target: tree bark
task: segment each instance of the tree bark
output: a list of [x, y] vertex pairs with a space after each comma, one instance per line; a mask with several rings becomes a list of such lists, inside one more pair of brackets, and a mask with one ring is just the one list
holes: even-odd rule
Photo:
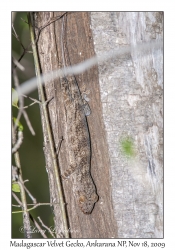
[[[97, 66], [76, 77], [82, 92], [84, 84], [89, 92], [90, 106], [92, 113], [87, 119], [90, 132], [92, 151], [91, 172], [97, 188], [99, 199], [90, 215], [84, 215], [77, 206], [72, 189], [72, 179], [63, 182], [63, 186], [67, 208], [71, 237], [76, 238], [159, 238], [163, 237], [163, 112], [163, 55], [162, 50], [152, 51], [150, 47], [150, 54], [139, 54], [133, 53], [115, 58], [110, 61], [101, 63]], [[90, 13], [84, 12], [73, 13], [69, 12], [67, 16], [67, 44], [72, 65], [94, 56], [94, 49], [96, 54], [118, 47], [121, 48], [127, 46], [163, 38], [163, 12], [94, 12]], [[46, 73], [61, 67], [61, 30], [62, 20], [60, 19], [43, 29], [38, 40], [38, 48], [42, 72]], [[45, 84], [46, 99], [54, 98], [48, 105], [55, 146], [58, 148], [61, 137], [65, 138], [65, 118], [63, 110], [63, 102], [59, 79]], [[47, 143], [47, 138], [45, 137], [46, 158], [52, 201], [58, 198], [54, 186], [54, 177], [48, 154]], [[35, 25], [40, 27], [53, 17], [61, 15], [61, 12], [42, 12], [35, 14]], [[58, 159], [62, 174], [68, 167], [68, 149], [63, 139]], [[129, 138], [131, 142], [133, 154], [129, 157], [123, 153], [123, 146]], [[59, 205], [55, 209], [55, 224], [59, 227]]]
[[[163, 55], [162, 50], [150, 50], [150, 53], [123, 55], [106, 62], [99, 64], [99, 77], [102, 107], [103, 117], [107, 138], [107, 142], [110, 160], [110, 166], [112, 178], [112, 189], [113, 205], [118, 228], [118, 238], [159, 238], [163, 237]], [[91, 12], [91, 25], [93, 33], [94, 45], [96, 54], [108, 50], [118, 47], [122, 48], [129, 45], [137, 45], [137, 43], [151, 42], [163, 38], [163, 12]], [[136, 154], [129, 158], [122, 152], [124, 143], [126, 144], [126, 137], [133, 142], [133, 153]]]
[[[67, 203], [67, 212], [70, 230], [70, 234], [72, 238], [117, 238], [117, 228], [112, 205], [110, 177], [109, 160], [107, 145], [103, 123], [101, 102], [100, 95], [98, 77], [98, 69], [96, 66], [80, 75], [76, 76], [77, 81], [82, 93], [85, 85], [90, 100], [89, 104], [91, 109], [91, 115], [87, 118], [90, 133], [92, 154], [91, 165], [91, 173], [96, 186], [99, 199], [94, 208], [91, 214], [87, 215], [83, 214], [76, 203], [72, 188], [72, 178], [70, 177], [68, 181], [62, 181], [66, 205]], [[89, 14], [86, 12], [70, 13], [67, 16], [67, 45], [72, 66], [94, 55], [94, 48], [90, 24]], [[55, 150], [58, 149], [62, 137], [63, 137], [58, 158], [60, 169], [60, 175], [68, 168], [68, 148], [64, 140], [65, 136], [65, 119], [63, 103], [63, 97], [60, 85], [60, 79], [55, 80], [45, 83], [45, 93], [47, 99], [54, 98], [48, 105], [50, 119], [55, 145]], [[62, 67], [61, 52], [61, 35], [62, 19], [59, 19], [46, 27], [42, 30], [37, 43], [42, 74]], [[50, 188], [51, 202], [58, 202], [57, 192], [55, 188], [55, 181], [47, 143], [47, 137], [44, 135], [45, 155]], [[39, 28], [54, 17], [59, 16], [64, 13], [56, 12], [40, 12], [34, 14], [35, 20], [35, 25]], [[55, 223], [56, 227], [61, 229], [60, 224], [61, 224], [59, 208], [59, 205], [54, 206]], [[58, 232], [56, 237], [62, 237]], [[45, 135], [45, 129], [43, 123], [43, 130]]]

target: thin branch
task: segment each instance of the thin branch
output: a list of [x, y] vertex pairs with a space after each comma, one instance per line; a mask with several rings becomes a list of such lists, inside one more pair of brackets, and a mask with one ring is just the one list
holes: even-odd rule
[[[34, 206], [31, 208], [27, 209], [24, 211], [25, 210], [14, 211], [12, 212], [13, 214], [20, 213], [28, 212], [40, 206], [51, 205], [51, 203], [38, 203], [34, 205], [35, 204], [27, 204], [29, 207], [29, 205], [33, 205]], [[55, 204], [59, 204], [57, 203], [52, 203]], [[18, 183], [19, 185], [19, 182]]]
[[26, 20], [21, 17], [21, 20], [28, 25], [28, 22]]
[[[17, 117], [17, 121], [19, 121], [21, 117], [23, 109], [23, 105], [24, 107], [23, 102], [24, 104], [23, 100], [23, 96], [22, 95], [20, 96], [19, 94], [19, 111]], [[19, 84], [19, 82], [16, 70], [15, 68], [13, 71], [13, 76], [14, 84], [16, 88], [20, 87]], [[14, 126], [14, 131], [16, 131], [17, 126], [16, 122]]]
[[15, 58], [13, 58], [13, 62], [17, 67], [18, 68], [22, 71], [26, 70], [25, 69]]
[[[29, 212], [29, 216], [31, 220], [37, 228], [39, 232], [40, 232], [43, 237], [43, 238], [47, 238], [47, 237], [44, 233], [40, 226], [39, 225], [30, 213]], [[17, 201], [19, 205], [12, 205], [15, 206], [21, 206], [22, 208], [22, 203], [21, 202], [14, 192], [12, 192], [12, 195], [16, 201]]]
[[[22, 171], [21, 167], [19, 154], [18, 151], [14, 153], [14, 155], [15, 163], [19, 170], [18, 181], [18, 183], [20, 187], [20, 193], [22, 205], [23, 213], [23, 218], [24, 230], [26, 238], [32, 238], [30, 228], [30, 224], [29, 215], [27, 211], [27, 203], [25, 193], [24, 186], [22, 185], [23, 181], [22, 176]], [[16, 143], [15, 133], [14, 128], [12, 123], [12, 141], [14, 146]]]
[[[15, 30], [13, 23], [12, 24], [12, 28], [14, 32], [14, 34], [13, 34], [17, 40], [20, 44], [23, 49], [23, 51], [19, 59], [18, 58], [18, 62], [20, 62], [22, 58], [23, 58], [26, 53], [31, 53], [33, 52], [29, 51], [30, 46], [33, 44], [31, 43], [25, 48], [18, 36]], [[66, 13], [66, 12], [61, 15], [53, 18], [52, 18], [41, 27], [40, 28], [36, 27], [34, 28], [37, 28], [39, 30], [37, 36], [35, 40], [35, 42], [36, 44], [38, 40], [41, 32], [43, 29], [52, 23], [58, 20], [63, 17]], [[25, 20], [21, 18], [24, 22], [28, 24]], [[16, 68], [16, 64], [15, 67], [13, 68]]]
[[30, 214], [30, 218], [39, 231], [40, 233], [43, 237], [44, 238], [48, 238], [41, 228], [37, 222], [30, 213], [29, 216]]
[[23, 141], [23, 132], [19, 130], [18, 131], [18, 139], [16, 143], [15, 144], [12, 149], [12, 153], [15, 153], [20, 147]]
[[[19, 95], [19, 111], [17, 117], [17, 121], [19, 121], [21, 117], [22, 113], [24, 117], [30, 131], [31, 131], [32, 135], [35, 135], [35, 132], [32, 126], [28, 116], [25, 110], [24, 109], [24, 99], [22, 95]], [[17, 74], [16, 69], [13, 70], [13, 74], [14, 84], [17, 89], [19, 86], [19, 82]], [[16, 130], [17, 125], [15, 123], [14, 130]]]
[[12, 183], [14, 180], [14, 182], [18, 180], [19, 174], [19, 169], [15, 166], [12, 165]]
[[38, 27], [34, 26], [37, 30], [38, 29], [38, 34], [36, 34], [35, 43], [36, 45], [37, 43], [42, 30], [49, 25], [54, 22], [58, 20], [64, 16], [64, 15], [68, 13], [66, 12], [64, 13], [59, 16], [54, 17], [49, 20], [47, 21], [49, 22], [47, 22], [42, 26], [38, 28]]
[[[20, 44], [23, 49], [23, 50], [22, 54], [18, 60], [19, 63], [23, 57], [26, 53], [31, 53], [27, 50], [30, 48], [31, 44], [31, 43], [26, 47], [28, 48], [25, 48], [20, 39], [16, 32], [15, 28], [14, 27], [13, 22], [12, 24], [12, 28], [14, 32], [14, 34], [12, 33]], [[15, 70], [16, 66], [16, 64], [14, 67]]]
[[31, 12], [29, 15], [28, 13], [29, 28], [31, 37], [33, 53], [34, 59], [35, 67], [37, 78], [38, 90], [40, 95], [41, 101], [43, 105], [41, 106], [43, 111], [44, 118], [46, 126], [46, 129], [49, 141], [50, 148], [52, 161], [56, 183], [57, 188], [58, 190], [58, 194], [61, 212], [62, 219], [63, 223], [65, 237], [68, 238], [69, 238], [69, 234], [67, 218], [65, 205], [62, 187], [60, 177], [58, 171], [59, 167], [57, 163], [56, 156], [54, 148], [54, 144], [50, 126], [48, 115], [48, 111], [46, 107], [45, 100], [46, 102], [45, 98], [43, 88], [41, 81], [41, 76], [38, 57], [35, 41], [34, 36], [34, 30], [32, 24], [32, 17]]
[[16, 13], [18, 12], [12, 12], [12, 23], [13, 23], [16, 17]]
[[28, 127], [30, 131], [33, 136], [35, 135], [35, 132], [30, 121], [26, 111], [24, 109], [23, 112], [22, 112]]
[[21, 205], [18, 205], [12, 204], [13, 207], [21, 207]]
[[55, 238], [54, 234], [52, 232], [49, 227], [46, 226], [43, 222], [39, 216], [38, 215], [38, 219], [43, 227], [46, 228], [53, 238]]
[[[34, 198], [32, 194], [30, 192], [26, 187], [24, 184], [24, 188], [26, 192], [33, 202], [33, 204], [36, 204], [37, 202], [36, 198]], [[28, 203], [28, 205], [29, 205], [29, 204]]]
[[14, 27], [13, 22], [12, 24], [12, 28], [14, 32], [14, 34], [13, 34], [17, 40], [20, 44], [24, 51], [25, 51], [25, 47], [24, 46], [19, 38], [19, 36], [18, 36]]
[[[12, 195], [14, 198], [18, 203], [20, 207], [22, 207], [22, 203], [14, 192], [12, 192]], [[17, 205], [16, 204], [16, 206], [17, 206]]]
[[[120, 57], [120, 56], [133, 53], [136, 54], [138, 53], [143, 56], [146, 55], [151, 52], [152, 49], [157, 50], [162, 49], [163, 45], [163, 41], [161, 39], [159, 40], [146, 42], [144, 43], [135, 44], [134, 46], [129, 45], [119, 49], [118, 48], [105, 52], [100, 55], [92, 57], [78, 64], [63, 68], [41, 75], [40, 76], [40, 80], [42, 84], [48, 81], [56, 79], [64, 76], [81, 74], [82, 73], [97, 64], [100, 63], [100, 64], [105, 63], [110, 59]], [[31, 92], [37, 88], [37, 78], [35, 77], [25, 82], [16, 89], [19, 95], [26, 94], [30, 93]], [[15, 96], [13, 93], [12, 97], [14, 100]]]
[[26, 98], [28, 98], [34, 102], [29, 105], [22, 108], [24, 108], [24, 109], [29, 107], [37, 103], [37, 104], [41, 104], [41, 102], [33, 98], [29, 97], [25, 95], [22, 95]]

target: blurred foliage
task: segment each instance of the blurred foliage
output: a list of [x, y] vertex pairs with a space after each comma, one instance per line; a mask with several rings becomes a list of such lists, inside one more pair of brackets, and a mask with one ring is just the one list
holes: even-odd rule
[[[19, 150], [20, 159], [22, 168], [23, 180], [30, 180], [24, 184], [31, 193], [37, 200], [37, 202], [50, 202], [49, 197], [49, 192], [48, 179], [47, 174], [45, 168], [45, 163], [43, 151], [43, 139], [39, 107], [37, 103], [26, 110], [32, 125], [36, 134], [35, 137], [31, 134], [23, 117], [20, 119], [20, 123], [23, 124], [24, 130], [23, 132], [24, 138], [23, 142]], [[14, 23], [14, 27], [16, 32], [22, 43], [25, 48], [30, 44], [30, 38], [28, 26], [29, 25], [22, 20], [23, 19], [27, 21], [27, 13], [23, 12], [17, 12], [15, 16]], [[35, 73], [32, 53], [26, 53], [20, 63], [26, 68], [23, 72], [17, 69], [17, 73], [19, 80], [20, 84], [29, 79], [35, 76]], [[47, 226], [53, 226], [53, 221], [52, 219], [53, 215], [50, 206], [40, 206], [30, 212], [34, 218], [34, 219], [38, 221], [37, 218], [39, 216]], [[12, 214], [12, 238], [24, 238], [24, 234], [20, 232], [20, 228], [23, 227], [22, 213], [17, 214]], [[22, 46], [12, 34], [12, 56], [17, 60], [19, 59], [23, 52]], [[37, 90], [27, 95], [33, 98], [38, 99], [38, 94]], [[12, 107], [12, 116], [17, 117], [18, 110], [16, 107]], [[32, 101], [27, 98], [24, 98], [24, 106], [29, 105]], [[33, 238], [42, 238], [40, 234], [32, 233]], [[32, 202], [26, 193], [27, 198], [27, 202], [31, 204]], [[20, 210], [19, 208], [13, 207], [12, 210], [15, 211]], [[12, 199], [12, 203], [17, 204], [13, 197]], [[14, 166], [15, 164], [14, 159], [12, 156], [12, 162]], [[15, 193], [19, 197], [20, 199], [20, 193]], [[31, 226], [34, 227], [33, 223], [31, 221]], [[30, 48], [31, 52], [33, 50]]]
[[23, 126], [19, 120], [14, 117], [13, 118], [14, 124], [16, 124], [16, 125], [20, 131], [23, 131]]
[[12, 184], [12, 191], [15, 192], [20, 192], [20, 188], [18, 183], [14, 182]]

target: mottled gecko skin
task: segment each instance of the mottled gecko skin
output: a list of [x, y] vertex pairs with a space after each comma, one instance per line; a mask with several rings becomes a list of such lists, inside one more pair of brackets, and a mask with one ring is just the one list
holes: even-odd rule
[[79, 206], [83, 213], [88, 214], [92, 212], [94, 205], [98, 201], [98, 196], [96, 192], [96, 189], [91, 176], [90, 171], [91, 156], [90, 139], [86, 116], [84, 111], [82, 98], [77, 84], [74, 76], [69, 76], [62, 79], [62, 86], [64, 102], [66, 116], [67, 132], [66, 130], [67, 135], [68, 145], [70, 164], [70, 168], [65, 172], [64, 177], [66, 177], [72, 174], [74, 180], [73, 189], [75, 195]]

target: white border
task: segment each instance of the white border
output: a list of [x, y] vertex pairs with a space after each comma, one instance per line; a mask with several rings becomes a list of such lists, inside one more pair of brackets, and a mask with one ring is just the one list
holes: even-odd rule
[[[165, 132], [164, 136], [165, 146], [164, 156], [165, 162], [165, 170], [164, 181], [165, 185], [164, 200], [165, 215], [164, 240], [147, 240], [151, 242], [165, 242], [166, 246], [165, 249], [173, 249], [174, 244], [175, 212], [174, 192], [175, 184], [175, 161], [174, 157], [175, 153], [175, 107], [175, 73], [174, 75], [175, 69], [174, 57], [175, 51], [175, 31], [174, 27], [175, 21], [175, 15], [174, 13], [175, 5], [172, 0], [168, 1], [153, 0], [139, 1], [113, 1], [85, 1], [56, 1], [34, 1], [30, 0], [29, 2], [16, 0], [15, 1], [9, 0], [1, 2], [1, 13], [0, 17], [1, 35], [0, 44], [1, 54], [0, 72], [1, 78], [1, 103], [0, 107], [1, 121], [0, 135], [1, 141], [1, 193], [1, 225], [0, 229], [1, 241], [1, 246], [10, 249], [11, 225], [11, 195], [10, 184], [11, 164], [10, 154], [11, 142], [11, 96], [10, 92], [11, 88], [11, 31], [10, 27], [11, 23], [11, 11], [24, 11], [26, 8], [28, 11], [65, 10], [74, 11], [72, 10], [91, 11], [164, 11], [165, 49], [164, 71], [165, 75], [164, 109], [165, 113]], [[133, 240], [139, 242], [144, 240]], [[104, 242], [110, 241], [109, 239]], [[99, 242], [103, 240], [98, 240]]]

